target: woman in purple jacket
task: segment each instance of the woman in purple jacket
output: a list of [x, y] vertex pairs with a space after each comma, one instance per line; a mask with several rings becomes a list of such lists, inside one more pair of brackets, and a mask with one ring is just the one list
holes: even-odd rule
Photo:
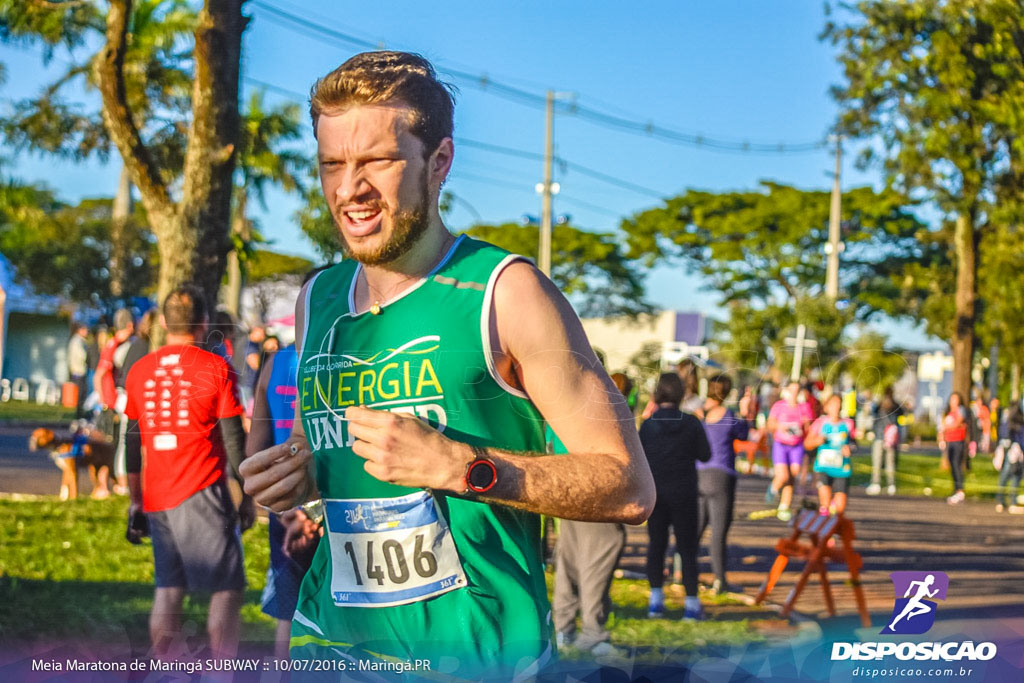
[[[733, 441], [747, 439], [750, 423], [739, 417], [730, 409], [723, 405], [732, 388], [732, 381], [727, 375], [717, 375], [709, 381], [707, 398], [700, 414], [711, 452], [711, 458], [706, 462], [697, 462], [699, 498], [699, 539], [710, 522], [712, 534], [709, 552], [715, 577], [712, 588], [715, 593], [729, 591], [730, 587], [726, 580], [727, 550], [727, 536], [733, 516], [737, 475]], [[744, 396], [740, 401], [739, 410], [741, 415], [746, 415], [750, 396]]]

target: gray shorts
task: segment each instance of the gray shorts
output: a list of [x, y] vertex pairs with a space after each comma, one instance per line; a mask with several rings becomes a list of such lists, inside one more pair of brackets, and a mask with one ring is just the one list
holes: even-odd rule
[[246, 586], [237, 513], [225, 483], [216, 483], [194, 494], [174, 508], [148, 514], [155, 566], [155, 580], [157, 588], [180, 587], [194, 592], [211, 593], [226, 590], [243, 590]]

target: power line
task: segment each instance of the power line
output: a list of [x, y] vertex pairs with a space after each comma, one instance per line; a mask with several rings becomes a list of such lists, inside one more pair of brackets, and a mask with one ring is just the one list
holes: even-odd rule
[[[554, 161], [562, 167], [573, 170], [615, 186], [662, 200], [666, 198], [666, 193], [642, 186], [565, 159], [559, 156], [555, 156]], [[493, 144], [460, 137], [455, 139], [456, 143], [470, 147], [501, 154], [537, 161], [543, 161], [543, 154]]]
[[[661, 200], [667, 198], [665, 193], [624, 180], [566, 159], [556, 155], [555, 162], [564, 168], [574, 170], [582, 174], [621, 188]], [[504, 155], [534, 161], [543, 161], [543, 155], [539, 153], [513, 148], [461, 137], [455, 138], [456, 144]], [[288, 97], [303, 98], [298, 92], [247, 76], [244, 80], [255, 85]]]
[[[773, 143], [725, 140], [681, 131], [649, 121], [636, 120], [603, 112], [571, 102], [556, 104], [560, 113], [577, 117], [595, 124], [676, 144], [727, 152], [761, 153], [774, 154], [807, 153], [823, 149], [827, 143], [823, 140], [798, 143]], [[324, 26], [269, 4], [264, 0], [252, 0], [252, 4], [270, 12], [269, 19], [294, 30], [298, 26], [314, 32], [314, 37], [333, 45], [340, 41], [365, 49], [378, 49], [380, 44]], [[485, 74], [477, 74], [442, 66], [440, 70], [481, 90], [535, 107], [545, 107], [545, 96], [494, 80]]]

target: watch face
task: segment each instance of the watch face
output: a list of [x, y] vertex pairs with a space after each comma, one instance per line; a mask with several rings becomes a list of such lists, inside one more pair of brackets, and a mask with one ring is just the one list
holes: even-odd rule
[[497, 474], [495, 465], [490, 460], [477, 460], [470, 465], [467, 475], [467, 484], [470, 489], [476, 492], [484, 492], [490, 489], [496, 482]]

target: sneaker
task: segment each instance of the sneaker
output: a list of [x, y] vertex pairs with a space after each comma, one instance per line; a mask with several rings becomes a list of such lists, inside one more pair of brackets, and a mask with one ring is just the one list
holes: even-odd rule
[[1024, 514], [1024, 506], [1016, 505], [1012, 505], [1008, 507], [1008, 511], [1010, 514], [1019, 515]]
[[769, 504], [774, 504], [778, 499], [778, 492], [769, 486], [765, 494], [765, 502]]
[[1005, 509], [1004, 505], [1000, 503], [1001, 504], [996, 504], [995, 509], [996, 513], [1003, 513]]
[[965, 494], [962, 492], [957, 492], [947, 498], [947, 503], [951, 505], [956, 505], [962, 503], [965, 499]]
[[787, 508], [779, 508], [777, 512], [777, 518], [781, 521], [785, 522], [789, 522], [792, 518], [792, 512]]
[[896, 495], [896, 486], [892, 484], [890, 484], [887, 488], [886, 493], [887, 491], [887, 495], [892, 496]]
[[696, 608], [685, 608], [682, 620], [691, 622], [698, 621], [703, 621], [705, 618], [703, 607], [700, 606]]
[[664, 603], [650, 603], [648, 610], [648, 618], [653, 619], [662, 618], [665, 613], [665, 608]]
[[870, 496], [878, 496], [881, 492], [881, 485], [872, 483], [874, 484], [869, 485], [866, 490], [866, 494]]

